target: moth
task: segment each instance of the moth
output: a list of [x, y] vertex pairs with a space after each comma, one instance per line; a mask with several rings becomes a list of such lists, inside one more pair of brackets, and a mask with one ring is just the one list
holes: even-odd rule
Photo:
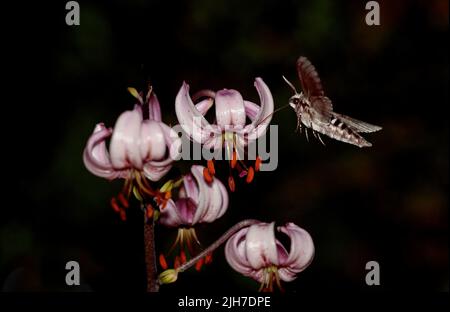
[[312, 130], [313, 135], [319, 139], [321, 143], [325, 145], [319, 134], [325, 135], [333, 139], [361, 147], [369, 147], [373, 145], [363, 138], [359, 133], [368, 133], [378, 131], [382, 129], [381, 127], [374, 125], [334, 112], [331, 100], [325, 95], [320, 78], [315, 68], [305, 56], [300, 56], [296, 63], [297, 71], [303, 92], [297, 92], [296, 88], [283, 75], [283, 78], [289, 86], [293, 89], [295, 93], [289, 100], [289, 105], [294, 109], [297, 116], [297, 129], [301, 132], [303, 127], [305, 127], [305, 133], [308, 140], [308, 128]]

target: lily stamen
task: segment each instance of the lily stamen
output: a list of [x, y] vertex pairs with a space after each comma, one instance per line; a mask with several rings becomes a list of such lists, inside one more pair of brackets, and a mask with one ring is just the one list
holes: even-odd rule
[[161, 267], [165, 270], [169, 267], [168, 266], [165, 258], [163, 254], [160, 254], [159, 257], [159, 262]]
[[212, 177], [213, 176], [215, 175], [215, 172], [214, 161], [212, 160], [208, 160], [207, 162], [207, 166], [208, 170]]

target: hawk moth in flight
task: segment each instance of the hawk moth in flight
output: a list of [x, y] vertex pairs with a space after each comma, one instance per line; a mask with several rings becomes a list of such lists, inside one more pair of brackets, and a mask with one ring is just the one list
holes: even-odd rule
[[381, 127], [374, 125], [334, 112], [331, 100], [326, 97], [318, 74], [315, 68], [306, 57], [300, 56], [296, 63], [298, 75], [301, 83], [302, 92], [298, 93], [295, 87], [283, 75], [283, 78], [294, 91], [295, 93], [289, 100], [289, 105], [295, 110], [297, 117], [297, 129], [301, 131], [304, 126], [307, 139], [308, 137], [307, 129], [310, 128], [315, 136], [324, 144], [320, 136], [322, 134], [334, 139], [361, 147], [369, 147], [373, 145], [364, 139], [359, 133], [368, 133], [377, 131], [382, 129]]

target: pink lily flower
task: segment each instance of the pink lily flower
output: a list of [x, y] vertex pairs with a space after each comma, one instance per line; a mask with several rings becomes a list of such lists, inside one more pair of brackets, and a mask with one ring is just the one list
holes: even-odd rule
[[[202, 145], [207, 149], [213, 148], [216, 150], [225, 148], [227, 157], [230, 161], [231, 168], [237, 168], [240, 177], [251, 176], [246, 180], [249, 184], [253, 178], [253, 168], [249, 168], [241, 161], [238, 165], [238, 151], [242, 151], [244, 147], [264, 134], [271, 120], [274, 109], [274, 102], [270, 90], [261, 78], [256, 78], [254, 84], [258, 92], [261, 102], [260, 106], [244, 99], [238, 91], [231, 89], [225, 89], [215, 92], [208, 90], [203, 90], [194, 95], [194, 100], [203, 97], [207, 98], [194, 104], [189, 94], [189, 85], [184, 82], [177, 95], [175, 105], [178, 121], [190, 139]], [[216, 123], [210, 124], [204, 116], [215, 103]], [[234, 191], [234, 181], [230, 174], [229, 183], [230, 190]], [[260, 162], [259, 156], [255, 164], [256, 171], [258, 171]], [[208, 168], [213, 167], [212, 160], [208, 160]], [[208, 172], [214, 175], [214, 169]]]
[[[86, 167], [92, 174], [111, 180], [118, 178], [126, 178], [123, 194], [118, 198], [122, 205], [128, 207], [127, 199], [133, 190], [141, 199], [144, 193], [151, 196], [159, 195], [151, 189], [145, 178], [155, 182], [161, 179], [171, 168], [174, 161], [180, 154], [181, 140], [173, 130], [161, 121], [160, 105], [156, 96], [150, 89], [146, 97], [145, 106], [142, 97], [134, 88], [128, 89], [139, 101], [132, 110], [123, 112], [117, 120], [114, 129], [105, 127], [103, 123], [97, 124], [84, 149], [83, 160]], [[117, 200], [113, 199], [111, 203], [114, 209], [121, 212]], [[106, 146], [106, 140], [111, 136], [109, 151]], [[143, 112], [146, 108], [148, 112], [145, 117]]]
[[179, 246], [181, 264], [187, 260], [186, 251], [191, 256], [195, 253], [193, 243], [196, 243], [196, 247], [201, 247], [193, 227], [197, 224], [202, 223], [210, 223], [221, 217], [227, 210], [229, 201], [228, 194], [225, 187], [218, 179], [214, 178], [212, 182], [208, 183], [204, 180], [203, 175], [204, 166], [196, 165], [191, 167], [191, 172], [183, 177], [180, 181], [174, 183], [170, 181], [162, 187], [161, 192], [165, 192], [170, 191], [172, 194], [176, 188], [178, 195], [176, 199], [170, 198], [164, 205], [160, 205], [160, 213], [159, 222], [164, 225], [170, 227], [178, 227], [178, 234], [175, 242], [168, 253], [170, 253], [177, 244]]
[[191, 227], [199, 223], [210, 223], [221, 217], [226, 211], [228, 207], [228, 194], [225, 187], [220, 180], [215, 179], [209, 184], [204, 181], [203, 176], [203, 171], [204, 167], [199, 165], [192, 165], [191, 172], [183, 177], [183, 181], [178, 190], [178, 200], [172, 198], [168, 200], [165, 208], [161, 209], [160, 219], [160, 223], [169, 227], [178, 227], [180, 226]]
[[314, 245], [311, 236], [303, 229], [292, 223], [288, 223], [284, 226], [277, 227], [277, 231], [285, 233], [290, 239], [290, 250], [288, 254], [287, 249], [275, 238], [274, 222], [270, 223], [262, 223], [250, 226], [241, 230], [232, 236], [227, 242], [225, 248], [226, 259], [232, 268], [243, 275], [250, 277], [261, 283], [260, 291], [272, 291], [274, 280], [281, 289], [280, 279], [286, 282], [294, 280], [297, 274], [310, 265], [314, 255]]

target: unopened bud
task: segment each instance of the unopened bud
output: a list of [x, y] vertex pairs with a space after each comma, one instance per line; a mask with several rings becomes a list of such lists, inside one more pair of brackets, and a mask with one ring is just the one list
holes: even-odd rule
[[164, 271], [159, 275], [159, 282], [162, 284], [167, 284], [172, 283], [176, 281], [178, 276], [178, 271], [174, 269], [168, 269]]

